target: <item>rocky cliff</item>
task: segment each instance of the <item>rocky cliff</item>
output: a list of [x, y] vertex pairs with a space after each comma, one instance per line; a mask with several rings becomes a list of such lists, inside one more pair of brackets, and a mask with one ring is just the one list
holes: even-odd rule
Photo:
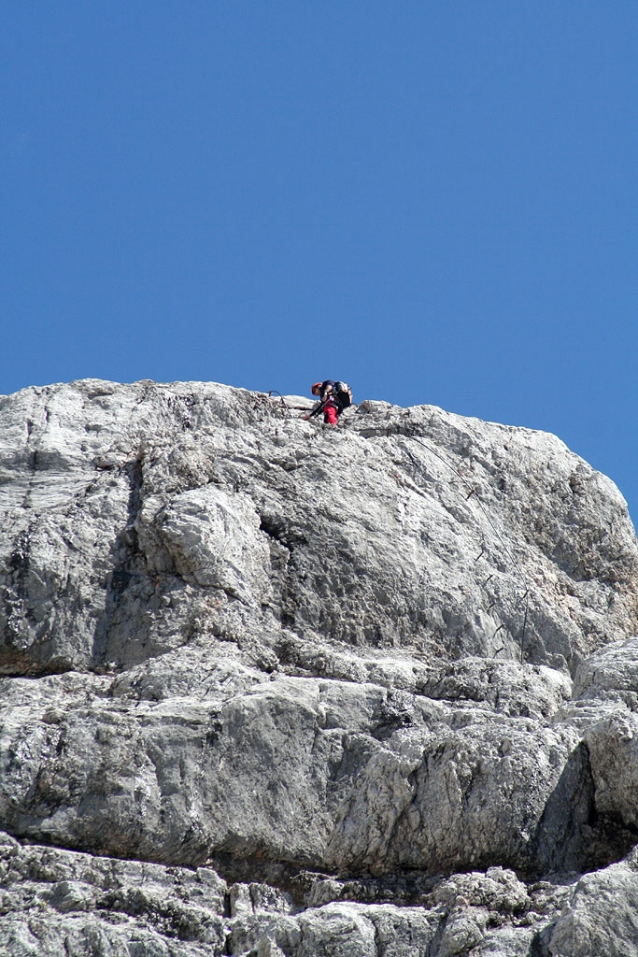
[[201, 957], [213, 955], [372, 957], [587, 957], [638, 954], [638, 643], [638, 548], [624, 500], [612, 484], [550, 435], [463, 418], [426, 405], [406, 409], [368, 400], [346, 411], [337, 430], [299, 418], [307, 400], [274, 398], [213, 384], [87, 381], [28, 390], [0, 399], [0, 953], [38, 957]]

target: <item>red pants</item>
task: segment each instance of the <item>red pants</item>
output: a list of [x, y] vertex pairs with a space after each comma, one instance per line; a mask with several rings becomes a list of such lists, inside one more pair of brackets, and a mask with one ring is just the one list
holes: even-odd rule
[[329, 401], [324, 407], [324, 424], [337, 425], [338, 420], [337, 413], [337, 409], [335, 404], [333, 401]]

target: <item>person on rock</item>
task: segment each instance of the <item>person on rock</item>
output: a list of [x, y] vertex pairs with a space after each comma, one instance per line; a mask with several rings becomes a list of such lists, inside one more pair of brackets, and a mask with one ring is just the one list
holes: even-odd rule
[[303, 418], [309, 419], [323, 412], [325, 424], [337, 426], [338, 422], [338, 417], [341, 413], [351, 402], [351, 392], [348, 386], [343, 382], [331, 380], [314, 383], [311, 388], [312, 394], [319, 400], [312, 412]]

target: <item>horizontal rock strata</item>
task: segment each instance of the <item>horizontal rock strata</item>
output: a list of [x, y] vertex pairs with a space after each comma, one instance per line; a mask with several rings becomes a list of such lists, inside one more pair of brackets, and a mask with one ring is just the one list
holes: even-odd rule
[[635, 847], [638, 836], [638, 546], [624, 501], [614, 486], [550, 435], [462, 418], [428, 406], [404, 409], [369, 400], [346, 411], [337, 430], [300, 418], [310, 403], [201, 383], [123, 385], [86, 379], [0, 398], [0, 830], [0, 949], [10, 954], [209, 955], [496, 957], [638, 954]]

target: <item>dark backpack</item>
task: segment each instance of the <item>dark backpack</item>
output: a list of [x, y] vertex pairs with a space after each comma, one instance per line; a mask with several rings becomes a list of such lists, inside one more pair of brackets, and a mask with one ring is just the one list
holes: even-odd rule
[[333, 392], [338, 408], [338, 412], [341, 413], [352, 404], [352, 392], [349, 386], [344, 381], [336, 381], [334, 385], [334, 392]]

